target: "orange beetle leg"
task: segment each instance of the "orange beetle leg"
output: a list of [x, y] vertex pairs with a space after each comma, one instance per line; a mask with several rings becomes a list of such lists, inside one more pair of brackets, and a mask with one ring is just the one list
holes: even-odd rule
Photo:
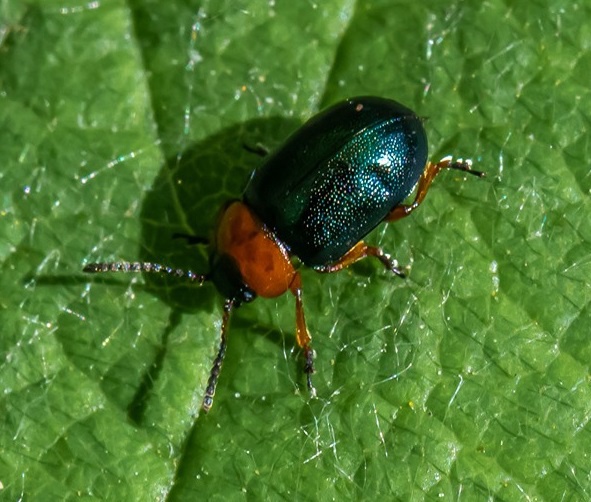
[[306, 324], [302, 299], [302, 287], [300, 273], [296, 272], [290, 286], [290, 290], [295, 297], [296, 301], [296, 339], [299, 346], [303, 349], [305, 361], [304, 371], [306, 375], [308, 389], [312, 397], [316, 397], [316, 390], [313, 386], [311, 376], [315, 371], [313, 361], [315, 357], [315, 351], [310, 347], [311, 337]]
[[479, 177], [485, 176], [485, 172], [476, 171], [471, 169], [472, 164], [471, 160], [464, 160], [460, 159], [453, 161], [451, 156], [443, 159], [439, 162], [435, 164], [428, 162], [423, 173], [419, 179], [415, 199], [412, 204], [401, 204], [395, 207], [386, 217], [383, 221], [392, 222], [407, 216], [419, 206], [424, 199], [432, 182], [439, 172], [444, 169], [455, 169], [469, 173]]
[[379, 247], [371, 246], [362, 241], [360, 241], [354, 246], [339, 260], [334, 264], [316, 267], [315, 270], [322, 273], [330, 273], [339, 271], [360, 260], [367, 257], [375, 257], [390, 271], [402, 278], [406, 277], [395, 260], [394, 260]]

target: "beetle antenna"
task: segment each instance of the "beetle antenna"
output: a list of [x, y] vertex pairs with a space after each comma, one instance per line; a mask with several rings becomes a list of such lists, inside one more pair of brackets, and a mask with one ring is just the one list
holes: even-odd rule
[[201, 285], [205, 281], [209, 279], [208, 274], [196, 274], [189, 270], [179, 269], [155, 263], [147, 262], [100, 262], [98, 263], [92, 263], [88, 264], [83, 268], [83, 272], [88, 273], [123, 272], [144, 272], [165, 274], [181, 278], [183, 277], [188, 279], [192, 282], [197, 282]]
[[234, 301], [231, 299], [226, 299], [224, 306], [224, 312], [222, 318], [220, 341], [219, 349], [210, 372], [209, 378], [202, 404], [202, 408], [205, 413], [209, 412], [212, 406], [218, 380], [226, 352], [227, 344], [227, 329], [231, 312], [234, 306]]

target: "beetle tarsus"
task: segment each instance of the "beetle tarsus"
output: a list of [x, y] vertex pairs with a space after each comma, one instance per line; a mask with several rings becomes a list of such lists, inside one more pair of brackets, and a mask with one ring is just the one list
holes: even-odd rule
[[447, 168], [452, 169], [460, 170], [475, 176], [480, 177], [485, 177], [486, 173], [482, 171], [472, 170], [472, 159], [464, 159], [466, 160], [460, 158], [452, 162], [452, 156], [446, 157], [439, 162], [439, 164], [443, 164], [445, 162], [449, 162]]
[[372, 256], [376, 258], [384, 265], [386, 269], [403, 279], [407, 278], [405, 274], [398, 266], [398, 262], [394, 259], [392, 259], [390, 255], [386, 253], [379, 247], [367, 246], [367, 256]]

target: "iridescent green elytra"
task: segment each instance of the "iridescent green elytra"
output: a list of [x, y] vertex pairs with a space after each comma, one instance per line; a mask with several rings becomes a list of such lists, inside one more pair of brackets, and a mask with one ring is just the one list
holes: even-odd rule
[[413, 111], [394, 101], [375, 97], [363, 97], [345, 101], [322, 112], [296, 131], [254, 174], [245, 191], [244, 201], [293, 253], [306, 265], [312, 267], [325, 266], [336, 262], [385, 218], [391, 210], [408, 196], [418, 181], [427, 164], [427, 139], [421, 120]]

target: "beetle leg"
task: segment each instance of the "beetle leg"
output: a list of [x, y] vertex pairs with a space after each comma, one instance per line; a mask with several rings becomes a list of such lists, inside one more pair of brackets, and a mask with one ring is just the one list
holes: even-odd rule
[[297, 271], [290, 285], [290, 290], [295, 297], [296, 301], [296, 339], [299, 346], [303, 349], [305, 361], [304, 371], [306, 374], [307, 386], [311, 396], [316, 398], [316, 390], [313, 386], [311, 376], [315, 371], [313, 362], [316, 354], [310, 345], [311, 341], [311, 337], [306, 324], [302, 299], [302, 287], [300, 274]]
[[360, 241], [347, 252], [340, 260], [333, 264], [329, 265], [314, 267], [315, 270], [322, 273], [330, 273], [339, 271], [364, 258], [369, 257], [375, 257], [390, 271], [402, 278], [406, 276], [397, 265], [397, 262], [394, 260], [379, 247], [371, 246], [362, 241]]
[[234, 301], [227, 299], [224, 305], [224, 312], [222, 318], [220, 341], [218, 352], [211, 369], [202, 404], [202, 408], [205, 413], [209, 412], [213, 404], [213, 400], [215, 393], [220, 372], [226, 352], [227, 344], [227, 335], [226, 333], [231, 312], [234, 306]]
[[389, 222], [397, 220], [407, 216], [422, 203], [432, 182], [439, 172], [444, 169], [455, 169], [469, 173], [482, 178], [486, 173], [470, 169], [473, 163], [468, 159], [466, 160], [460, 159], [453, 161], [450, 155], [437, 163], [428, 162], [426, 167], [419, 180], [415, 199], [412, 204], [401, 204], [397, 206], [388, 214], [384, 220]]

